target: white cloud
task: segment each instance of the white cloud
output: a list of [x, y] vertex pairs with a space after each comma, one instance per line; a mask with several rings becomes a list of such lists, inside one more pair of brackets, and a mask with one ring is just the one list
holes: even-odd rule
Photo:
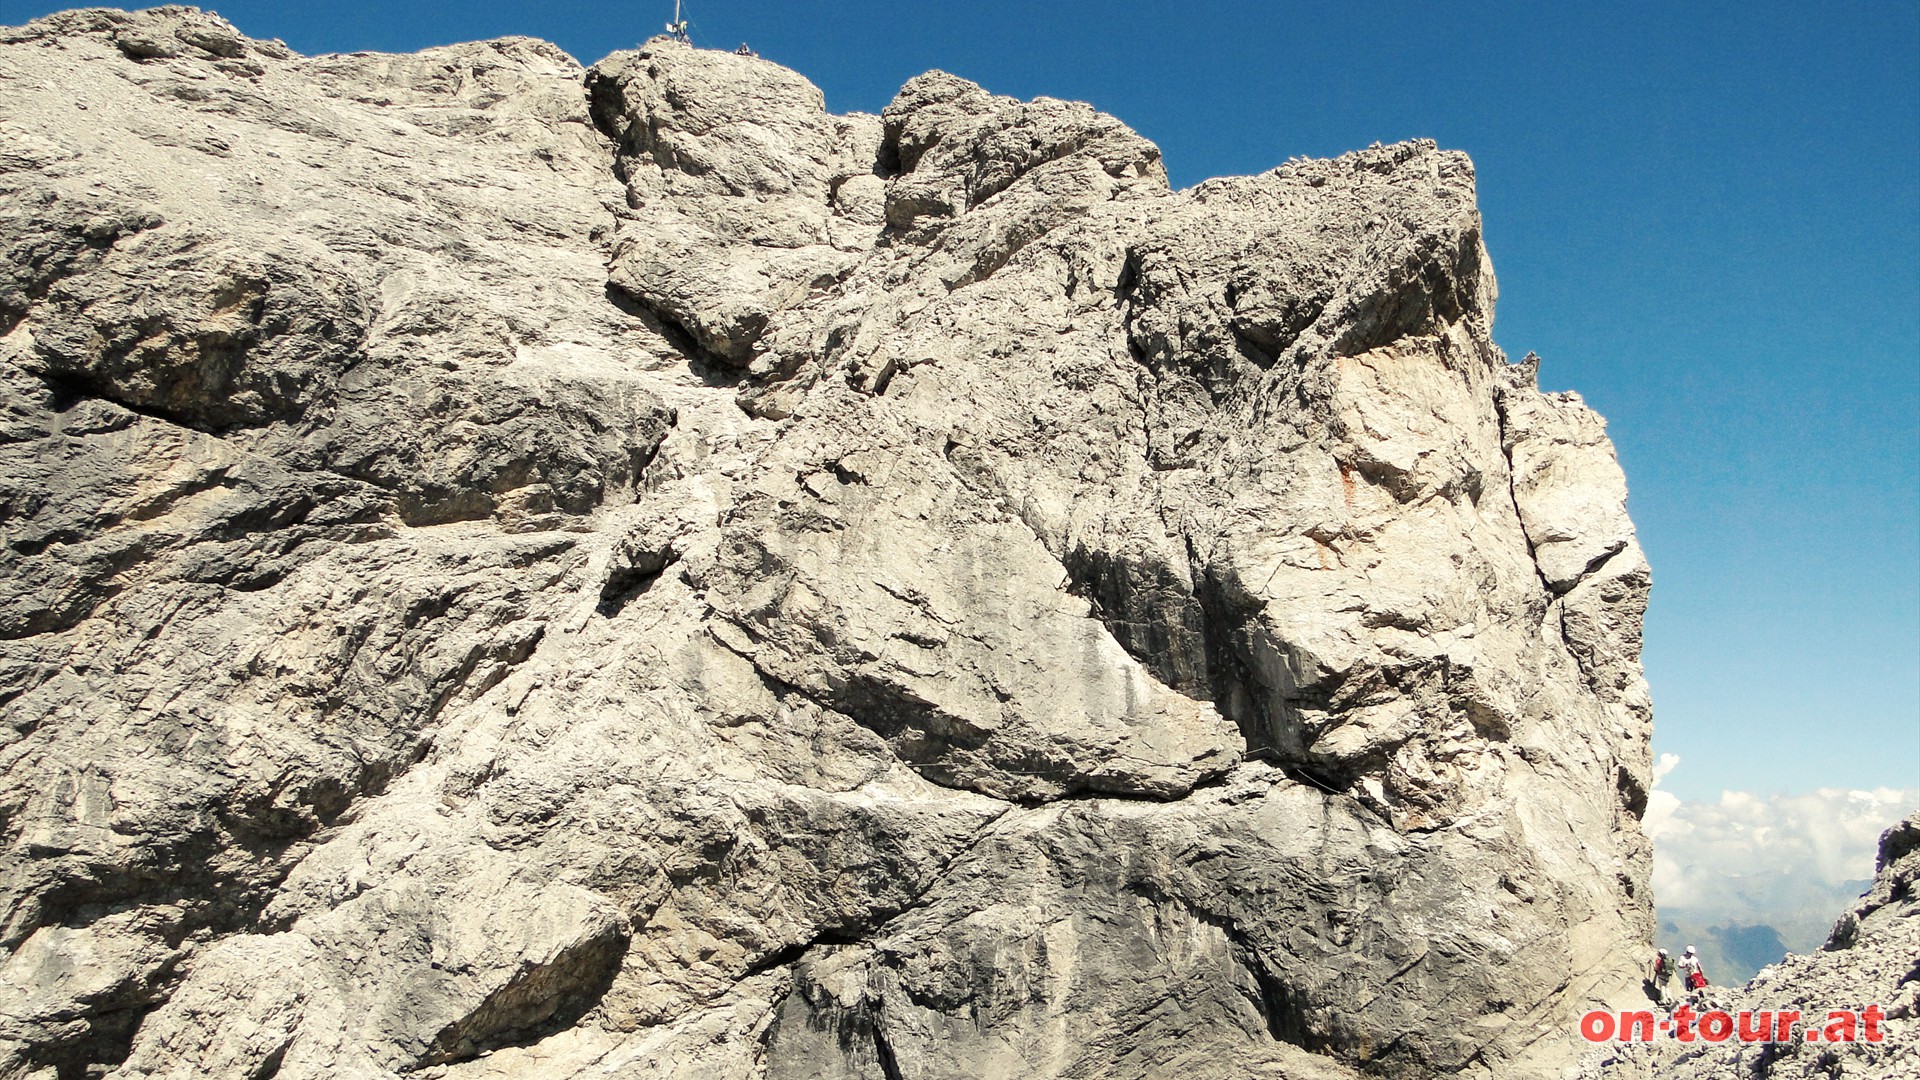
[[[1726, 790], [1716, 802], [1688, 802], [1658, 788], [1652, 793], [1642, 824], [1655, 846], [1653, 887], [1661, 913], [1685, 911], [1697, 918], [1775, 926], [1793, 949], [1802, 950], [1817, 945], [1837, 914], [1872, 875], [1879, 833], [1920, 806], [1920, 788], [1857, 790], [1829, 788], [1804, 794], [1765, 796]], [[1680, 763], [1676, 755], [1664, 754], [1655, 769], [1656, 783]]]

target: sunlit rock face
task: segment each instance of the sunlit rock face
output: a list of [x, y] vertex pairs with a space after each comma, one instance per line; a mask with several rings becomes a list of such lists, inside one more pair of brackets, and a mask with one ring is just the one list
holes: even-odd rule
[[776, 1078], [1551, 1076], [1573, 1058], [1577, 1014], [1632, 1001], [1652, 920], [1644, 837], [1650, 710], [1637, 656], [1649, 579], [1601, 419], [1492, 345], [1493, 293], [1467, 157], [1416, 141], [1170, 191], [1156, 147], [1085, 104], [1007, 99], [940, 72], [912, 79], [881, 115], [832, 116], [806, 79], [769, 62], [657, 40], [584, 69], [551, 45], [517, 38], [396, 55], [301, 56], [188, 8], [63, 13], [0, 34], [0, 702], [3, 713], [0, 1076]]

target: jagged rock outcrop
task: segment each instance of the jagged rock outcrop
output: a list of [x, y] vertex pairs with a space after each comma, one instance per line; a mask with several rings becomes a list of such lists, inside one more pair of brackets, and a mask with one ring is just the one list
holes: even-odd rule
[[1466, 157], [1417, 141], [1170, 191], [1155, 146], [1083, 104], [1007, 99], [940, 72], [913, 79], [881, 116], [831, 116], [806, 80], [771, 63], [657, 40], [584, 70], [550, 45], [519, 38], [392, 55], [301, 57], [189, 8], [70, 12], [0, 32], [0, 562], [2, 937], [1, 1075], [161, 1077], [790, 1077], [1551, 1075], [1574, 1056], [1573, 1016], [1632, 999], [1651, 922], [1645, 808], [1650, 710], [1637, 659], [1648, 578], [1600, 419], [1492, 345], [1493, 287]]
[[[1881, 835], [1875, 878], [1869, 891], [1839, 919], [1821, 952], [1791, 956], [1762, 970], [1746, 987], [1716, 990], [1711, 1004], [1737, 1015], [1741, 1012], [1800, 1013], [1790, 1041], [1742, 1042], [1737, 1036], [1721, 1043], [1672, 1038], [1610, 1047], [1590, 1054], [1577, 1073], [1582, 1080], [1777, 1080], [1842, 1077], [1891, 1078], [1920, 1075], [1920, 936], [1920, 816], [1915, 813]], [[1836, 1009], [1854, 1015], [1853, 1042], [1806, 1041], [1807, 1026], [1826, 1032]], [[1875, 1040], [1869, 1040], [1860, 1016], [1871, 1005], [1885, 1014]], [[1833, 1030], [1845, 1034], [1844, 1022]]]

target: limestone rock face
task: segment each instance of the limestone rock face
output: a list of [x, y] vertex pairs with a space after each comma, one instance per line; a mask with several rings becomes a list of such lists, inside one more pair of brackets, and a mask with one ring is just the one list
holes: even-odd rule
[[1651, 920], [1644, 810], [1651, 712], [1637, 657], [1649, 581], [1601, 419], [1491, 343], [1493, 285], [1465, 156], [1410, 142], [1172, 191], [1154, 146], [1085, 104], [1007, 99], [937, 71], [912, 80], [881, 116], [830, 116], [812, 84], [773, 63], [656, 40], [586, 70], [548, 44], [513, 38], [410, 54], [303, 57], [186, 7], [57, 14], [0, 35], [0, 941], [0, 1075], [160, 1077], [1155, 1077], [1552, 1076], [1575, 1057], [1574, 1016], [1632, 1000]]

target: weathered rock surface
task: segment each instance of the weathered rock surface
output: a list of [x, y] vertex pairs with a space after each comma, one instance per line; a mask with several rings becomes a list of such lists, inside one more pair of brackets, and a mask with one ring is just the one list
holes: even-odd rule
[[810, 83], [772, 63], [656, 41], [585, 70], [550, 45], [519, 38], [394, 55], [301, 57], [191, 9], [68, 12], [0, 33], [0, 740], [2, 1075], [165, 1077], [1311, 1077], [1554, 1074], [1575, 1056], [1573, 1016], [1632, 1001], [1651, 920], [1644, 810], [1651, 714], [1637, 659], [1648, 578], [1600, 419], [1492, 345], [1493, 287], [1465, 156], [1409, 142], [1171, 192], [1155, 146], [1083, 104], [1007, 99], [940, 72], [913, 79], [881, 116], [830, 116]]
[[[1582, 1080], [1787, 1080], [1791, 1078], [1900, 1078], [1920, 1076], [1920, 814], [1912, 815], [1882, 835], [1873, 886], [1838, 922], [1821, 952], [1791, 956], [1764, 969], [1743, 988], [1716, 991], [1712, 1003], [1731, 1012], [1799, 1012], [1804, 1018], [1791, 1042], [1742, 1043], [1737, 1037], [1721, 1044], [1667, 1038], [1654, 1043], [1617, 1046], [1590, 1054], [1577, 1073]], [[1869, 1041], [1857, 1026], [1853, 1042], [1805, 1041], [1807, 1023], [1825, 1032], [1835, 1009], [1858, 1015], [1871, 1005], [1885, 1012], [1879, 1041]]]

